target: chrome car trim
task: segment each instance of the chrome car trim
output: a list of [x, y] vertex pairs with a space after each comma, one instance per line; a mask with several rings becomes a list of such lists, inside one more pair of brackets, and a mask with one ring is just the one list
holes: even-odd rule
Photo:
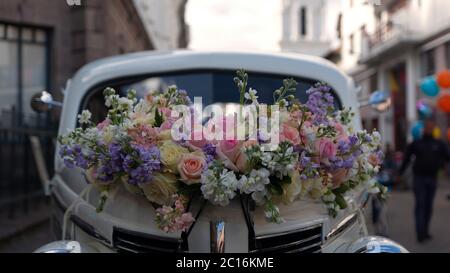
[[[255, 250], [250, 252], [251, 253], [264, 252], [272, 251], [276, 251], [284, 248], [291, 247], [296, 245], [300, 245], [304, 243], [308, 242], [321, 237], [321, 236], [322, 235], [318, 234], [311, 237], [283, 245], [276, 246], [267, 248]], [[292, 251], [287, 253], [298, 252], [318, 246], [319, 246], [323, 243], [320, 240], [320, 242], [298, 249]]]
[[283, 232], [277, 233], [273, 233], [264, 235], [256, 236], [256, 239], [264, 239], [279, 236], [288, 235], [300, 232], [314, 229], [320, 227], [322, 227], [322, 224], [316, 224], [314, 225], [313, 225], [301, 228]]
[[[302, 248], [299, 248], [299, 249], [287, 252], [288, 253], [296, 253], [305, 251], [312, 248], [321, 246], [322, 244], [323, 243], [319, 242]], [[318, 250], [314, 252], [312, 253], [318, 253], [322, 250]]]
[[225, 227], [226, 223], [222, 220], [217, 220], [219, 221], [211, 221], [210, 224], [210, 247], [211, 253], [225, 253]]
[[341, 234], [345, 231], [346, 231], [348, 227], [352, 226], [358, 219], [358, 214], [359, 213], [355, 212], [345, 218], [334, 228], [325, 236], [325, 241], [328, 241], [334, 238], [335, 238]]

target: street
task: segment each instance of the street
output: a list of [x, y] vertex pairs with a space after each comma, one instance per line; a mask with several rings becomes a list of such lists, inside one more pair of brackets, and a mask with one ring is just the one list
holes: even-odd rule
[[430, 232], [433, 237], [431, 241], [420, 244], [416, 241], [414, 222], [414, 197], [412, 191], [396, 191], [391, 193], [387, 202], [388, 209], [387, 216], [389, 227], [389, 232], [390, 238], [399, 243], [411, 252], [426, 253], [446, 253], [450, 252], [450, 238], [449, 234], [450, 228], [450, 202], [447, 198], [447, 195], [450, 194], [450, 181], [442, 179], [440, 182], [435, 200]]

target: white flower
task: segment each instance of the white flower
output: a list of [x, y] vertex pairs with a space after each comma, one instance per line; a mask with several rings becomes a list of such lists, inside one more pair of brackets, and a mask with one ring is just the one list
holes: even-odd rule
[[119, 97], [118, 95], [109, 95], [111, 96], [106, 96], [105, 99], [105, 106], [109, 107], [108, 108], [112, 106], [114, 101], [116, 101], [120, 98]]
[[331, 192], [327, 194], [326, 194], [322, 197], [323, 201], [328, 202], [334, 202], [336, 198], [336, 196]]
[[226, 206], [229, 204], [230, 200], [234, 198], [236, 194], [237, 186], [238, 182], [234, 173], [234, 172], [223, 169], [218, 180], [213, 170], [209, 169], [203, 173], [201, 177], [201, 190], [205, 199], [210, 201], [214, 205]]
[[91, 112], [88, 110], [83, 110], [81, 114], [79, 115], [78, 116], [80, 125], [81, 124], [87, 124], [89, 123], [92, 116]]
[[131, 111], [133, 108], [133, 104], [134, 104], [133, 100], [131, 100], [125, 97], [120, 97], [118, 101], [118, 102], [119, 103], [118, 110], [125, 111]]
[[258, 103], [257, 98], [258, 100], [258, 96], [256, 96], [257, 92], [255, 89], [250, 88], [249, 91], [244, 94], [245, 99], [252, 101], [255, 105], [256, 104]]
[[242, 192], [248, 194], [250, 194], [254, 192], [261, 192], [265, 191], [266, 187], [266, 185], [270, 184], [270, 178], [269, 180], [270, 173], [267, 169], [261, 168], [263, 169], [256, 170], [252, 170], [248, 177], [246, 176], [242, 176], [238, 184], [238, 189]]
[[254, 200], [257, 205], [261, 206], [265, 204], [266, 200], [266, 198], [270, 198], [269, 194], [266, 189], [263, 191], [259, 191], [253, 192], [251, 196], [253, 200]]

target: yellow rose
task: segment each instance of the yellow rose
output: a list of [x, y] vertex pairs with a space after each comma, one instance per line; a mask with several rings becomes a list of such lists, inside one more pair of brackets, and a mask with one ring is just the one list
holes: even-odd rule
[[161, 141], [162, 142], [167, 141], [172, 139], [171, 130], [164, 130], [160, 132], [157, 137], [157, 141]]
[[160, 155], [161, 161], [163, 164], [171, 173], [178, 174], [178, 165], [183, 155], [189, 153], [188, 149], [185, 148], [169, 140], [170, 141], [163, 141], [159, 148], [160, 150]]
[[283, 184], [283, 194], [280, 200], [284, 203], [282, 204], [288, 205], [294, 202], [300, 194], [302, 190], [302, 182], [300, 178], [300, 174], [297, 170], [290, 175], [291, 179], [291, 183], [289, 184]]
[[125, 189], [130, 193], [136, 195], [138, 195], [142, 194], [140, 188], [138, 186], [130, 184], [128, 176], [125, 176], [121, 178], [122, 183]]
[[177, 180], [176, 176], [172, 174], [168, 173], [154, 173], [152, 181], [150, 183], [140, 184], [139, 186], [142, 190], [149, 201], [161, 205], [170, 205], [171, 200], [173, 195], [176, 194], [177, 190], [176, 184]]
[[302, 182], [302, 184], [301, 195], [304, 196], [309, 195], [311, 198], [316, 199], [320, 198], [324, 194], [328, 191], [327, 187], [323, 185], [323, 179], [321, 178], [318, 178], [314, 179], [309, 179]]
[[133, 116], [133, 125], [143, 124], [144, 125], [152, 125], [154, 122], [154, 115], [153, 113], [153, 117], [151, 113], [148, 114], [144, 112], [136, 112]]
[[114, 133], [111, 127], [110, 128], [109, 126], [105, 128], [102, 135], [103, 139], [103, 141], [107, 144], [113, 143], [112, 142], [114, 135]]

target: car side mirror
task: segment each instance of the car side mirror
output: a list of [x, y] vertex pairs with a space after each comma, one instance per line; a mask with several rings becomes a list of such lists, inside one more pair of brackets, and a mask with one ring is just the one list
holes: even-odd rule
[[362, 103], [361, 102], [361, 106], [370, 106], [375, 110], [380, 113], [387, 112], [390, 108], [392, 104], [392, 100], [390, 95], [388, 92], [384, 91], [377, 91], [373, 92], [368, 100]]
[[34, 95], [31, 99], [30, 105], [33, 110], [38, 113], [43, 113], [47, 112], [53, 108], [51, 107], [62, 107], [62, 103], [54, 100], [52, 95], [48, 92], [47, 91], [43, 91]]

